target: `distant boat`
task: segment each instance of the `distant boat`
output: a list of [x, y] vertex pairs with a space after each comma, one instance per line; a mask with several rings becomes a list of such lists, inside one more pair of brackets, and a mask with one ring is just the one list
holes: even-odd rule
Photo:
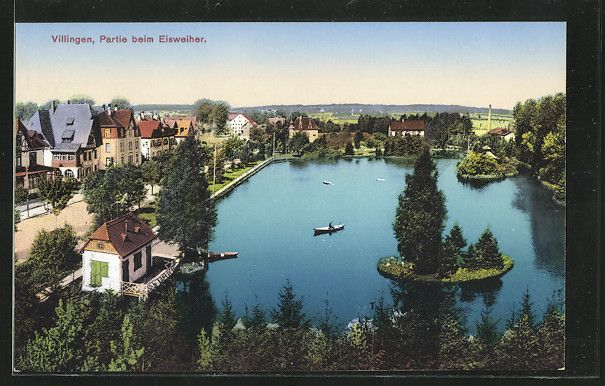
[[330, 185], [332, 185], [332, 182], [328, 180], [323, 180], [323, 184]]
[[226, 259], [236, 258], [238, 256], [238, 252], [208, 252], [207, 257], [210, 262], [215, 261]]
[[382, 181], [380, 182], [386, 181], [385, 178], [377, 178], [377, 181]]
[[331, 233], [339, 231], [344, 229], [345, 225], [343, 224], [339, 224], [341, 225], [336, 225], [331, 227], [327, 226], [328, 227], [320, 227], [314, 228], [314, 231], [315, 235], [327, 233]]

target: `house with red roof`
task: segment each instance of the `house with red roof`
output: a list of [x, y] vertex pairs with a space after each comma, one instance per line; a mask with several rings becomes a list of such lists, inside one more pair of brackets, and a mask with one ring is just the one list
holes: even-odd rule
[[140, 149], [142, 157], [149, 159], [166, 154], [173, 148], [177, 146], [175, 135], [176, 130], [167, 126], [160, 119], [142, 119], [138, 121], [138, 126], [141, 134]]
[[144, 298], [165, 279], [172, 274], [178, 263], [177, 259], [165, 258], [153, 255], [153, 244], [157, 237], [153, 230], [144, 222], [131, 213], [105, 223], [93, 232], [81, 249], [82, 257], [82, 291], [103, 291], [110, 290], [119, 294], [140, 297]]
[[515, 136], [514, 132], [510, 130], [507, 128], [495, 128], [493, 129], [488, 131], [488, 135], [499, 138], [504, 141], [507, 141], [514, 140]]
[[141, 165], [140, 140], [140, 131], [135, 121], [133, 111], [129, 109], [122, 109], [112, 108], [110, 103], [108, 106], [103, 105], [102, 111], [97, 115], [96, 119], [100, 128], [102, 143], [100, 147], [100, 169], [106, 169], [115, 164], [119, 165], [132, 164], [136, 166]]
[[309, 138], [309, 142], [314, 142], [319, 136], [319, 127], [312, 118], [307, 117], [299, 116], [290, 124], [289, 129], [289, 138], [292, 138], [295, 134], [299, 132], [305, 134]]
[[250, 138], [250, 129], [258, 125], [249, 114], [239, 113], [229, 112], [226, 123], [226, 128], [228, 132], [242, 139], [249, 140]]
[[427, 125], [427, 121], [423, 119], [405, 120], [407, 119], [397, 120], [391, 119], [388, 129], [388, 136], [416, 135], [420, 136], [424, 136]]

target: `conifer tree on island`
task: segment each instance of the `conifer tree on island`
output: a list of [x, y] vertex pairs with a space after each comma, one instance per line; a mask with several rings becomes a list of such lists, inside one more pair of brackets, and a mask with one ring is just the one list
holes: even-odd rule
[[157, 222], [160, 228], [158, 234], [160, 239], [177, 243], [186, 258], [193, 258], [206, 248], [211, 238], [216, 219], [216, 214], [204, 170], [207, 155], [203, 151], [197, 140], [189, 139], [179, 145], [169, 163], [166, 174], [162, 180], [162, 188], [159, 193], [158, 200]]
[[399, 203], [393, 228], [398, 244], [398, 251], [404, 260], [415, 264], [415, 272], [419, 274], [429, 274], [436, 273], [440, 267], [441, 236], [443, 231], [446, 216], [445, 199], [443, 194], [437, 187], [438, 174], [435, 163], [431, 159], [426, 149], [415, 162], [413, 175], [406, 175], [406, 187], [404, 191], [399, 197]]

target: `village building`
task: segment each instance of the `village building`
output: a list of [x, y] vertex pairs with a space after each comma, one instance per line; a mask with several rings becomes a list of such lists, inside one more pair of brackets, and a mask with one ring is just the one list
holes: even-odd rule
[[167, 154], [172, 148], [176, 147], [175, 129], [169, 127], [162, 123], [162, 121], [158, 119], [154, 120], [143, 119], [138, 122], [138, 126], [141, 134], [140, 147], [141, 155], [146, 159], [150, 159], [158, 156]]
[[140, 132], [135, 122], [132, 110], [126, 109], [112, 109], [110, 104], [106, 107], [104, 104], [103, 111], [98, 114], [97, 118], [102, 139], [102, 144], [100, 150], [100, 169], [106, 169], [115, 164], [120, 165], [131, 164], [137, 166], [141, 164], [140, 143]]
[[397, 120], [391, 119], [389, 124], [388, 131], [388, 137], [395, 136], [410, 135], [425, 136], [426, 124], [427, 126], [426, 120], [422, 119], [408, 120], [403, 119], [401, 120]]
[[93, 232], [80, 251], [82, 255], [82, 291], [103, 291], [110, 290], [119, 294], [140, 297], [144, 298], [165, 279], [172, 274], [177, 264], [176, 260], [153, 255], [153, 243], [157, 237], [151, 228], [143, 221], [130, 213], [116, 219], [106, 222]]
[[495, 128], [493, 129], [488, 131], [488, 135], [499, 138], [502, 140], [507, 142], [515, 139], [515, 135], [513, 131], [512, 131], [507, 128]]
[[194, 137], [195, 133], [195, 128], [192, 120], [190, 116], [185, 117], [164, 117], [163, 119], [165, 124], [170, 128], [175, 129], [174, 134], [177, 145], [184, 141], [188, 138]]
[[31, 191], [35, 189], [38, 178], [45, 178], [49, 175], [54, 174], [56, 169], [43, 165], [44, 161], [44, 151], [50, 150], [50, 145], [43, 135], [33, 130], [28, 130], [19, 118], [16, 122], [15, 152], [16, 160], [15, 170], [16, 185]]
[[227, 131], [233, 135], [237, 136], [239, 138], [246, 140], [250, 140], [250, 130], [258, 124], [247, 114], [230, 112], [227, 117], [226, 126]]
[[308, 138], [310, 142], [314, 142], [319, 136], [319, 127], [312, 118], [299, 116], [290, 124], [289, 129], [289, 138], [291, 138], [297, 133], [301, 133], [305, 134]]
[[286, 120], [286, 118], [285, 117], [281, 117], [277, 116], [279, 117], [271, 117], [267, 119], [268, 124], [270, 124], [276, 127], [281, 127], [285, 126]]
[[102, 139], [94, 118], [92, 108], [87, 104], [73, 104], [69, 102], [56, 105], [47, 110], [38, 110], [27, 123], [26, 128], [42, 134], [50, 146], [44, 153], [44, 165], [58, 169], [60, 174], [64, 176], [79, 179], [98, 169], [100, 155], [97, 151], [97, 147], [101, 144]]

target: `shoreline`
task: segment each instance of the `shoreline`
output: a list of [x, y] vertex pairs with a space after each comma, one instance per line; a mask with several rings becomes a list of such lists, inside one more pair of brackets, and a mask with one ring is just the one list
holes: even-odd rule
[[388, 279], [399, 282], [403, 282], [407, 281], [412, 282], [439, 283], [453, 284], [474, 282], [501, 277], [512, 269], [514, 265], [514, 260], [509, 256], [502, 254], [503, 265], [502, 269], [493, 268], [487, 269], [469, 270], [465, 268], [458, 268], [458, 270], [446, 278], [438, 278], [432, 275], [426, 275], [406, 274], [402, 268], [402, 264], [393, 256], [380, 259], [377, 264], [377, 269], [380, 275]]

